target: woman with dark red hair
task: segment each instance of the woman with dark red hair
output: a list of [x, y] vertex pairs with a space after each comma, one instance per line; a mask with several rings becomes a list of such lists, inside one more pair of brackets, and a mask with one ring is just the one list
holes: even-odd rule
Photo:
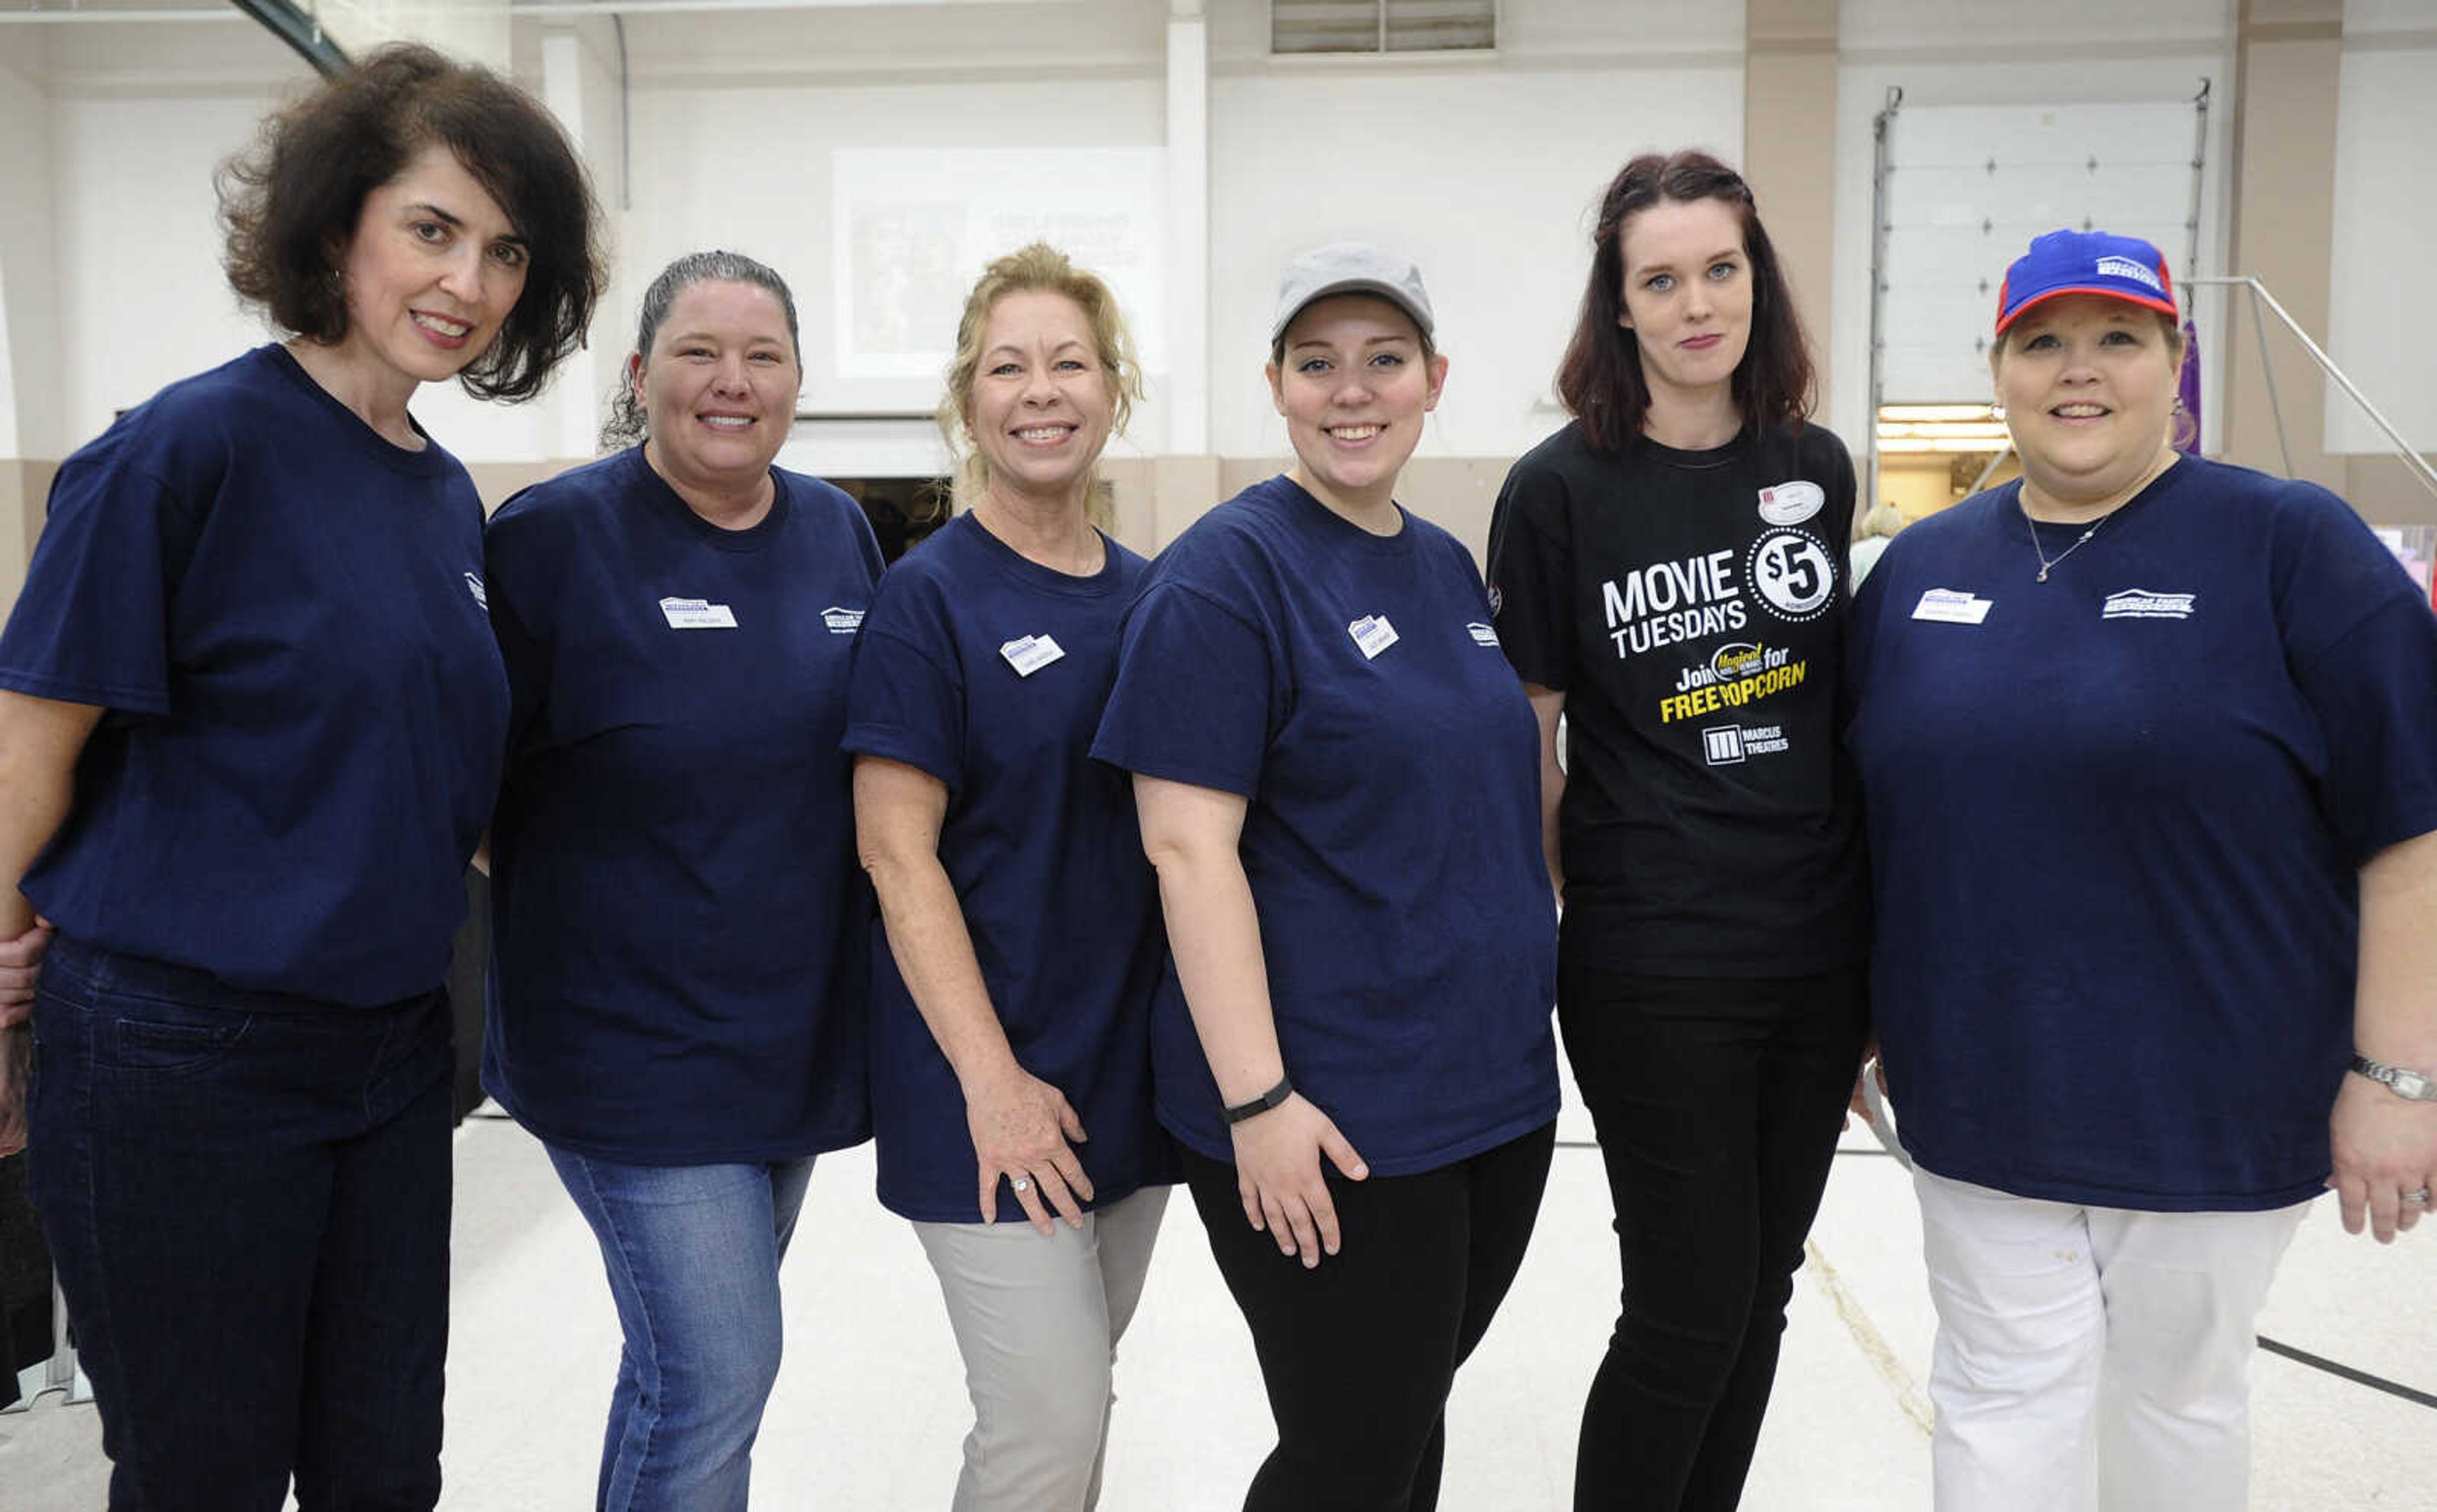
[[1499, 635], [1540, 719], [1548, 867], [1563, 904], [1557, 1015], [1606, 1163], [1624, 1269], [1623, 1310], [1585, 1408], [1576, 1477], [1576, 1508], [1727, 1509], [1737, 1503], [1772, 1383], [1792, 1277], [1824, 1185], [1865, 1031], [1865, 878], [1853, 784], [1834, 729], [1854, 480], [1844, 445], [1807, 419], [1813, 374], [1790, 290], [1743, 179], [1713, 157], [1688, 152], [1634, 158], [1604, 195], [1582, 313], [1557, 379], [1572, 422], [1518, 461], [1507, 478], [1492, 527], [1489, 576]]

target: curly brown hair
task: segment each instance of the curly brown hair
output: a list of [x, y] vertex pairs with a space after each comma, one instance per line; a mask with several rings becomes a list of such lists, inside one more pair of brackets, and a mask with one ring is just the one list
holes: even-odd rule
[[531, 254], [524, 287], [493, 344], [460, 373], [461, 385], [477, 397], [519, 400], [539, 392], [554, 365], [581, 343], [606, 279], [598, 212], [585, 170], [559, 127], [543, 107], [511, 83], [420, 44], [383, 47], [312, 94], [267, 117], [252, 149], [222, 164], [218, 180], [226, 274], [238, 296], [262, 307], [276, 325], [307, 340], [332, 344], [345, 338], [350, 321], [340, 265], [371, 191], [399, 176], [416, 154], [431, 145], [445, 146], [501, 208]]
[[1658, 203], [1720, 200], [1736, 212], [1753, 275], [1753, 304], [1748, 345], [1731, 378], [1731, 395], [1745, 425], [1799, 426], [1811, 411], [1815, 379], [1807, 343], [1787, 280], [1758, 214], [1751, 189], [1737, 172], [1708, 153], [1688, 151], [1636, 156], [1614, 177], [1603, 196], [1592, 236], [1593, 257], [1578, 321], [1555, 378], [1558, 394], [1595, 451], [1616, 453], [1640, 435], [1651, 399], [1636, 336], [1620, 322], [1624, 310], [1622, 235], [1632, 217]]

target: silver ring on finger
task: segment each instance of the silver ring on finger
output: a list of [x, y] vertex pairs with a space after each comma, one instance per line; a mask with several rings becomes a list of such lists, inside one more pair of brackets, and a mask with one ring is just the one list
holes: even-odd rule
[[1020, 1194], [1030, 1190], [1033, 1181], [1027, 1176], [1015, 1176], [1010, 1178], [1010, 1187], [1013, 1191]]
[[2424, 1185], [2417, 1190], [2402, 1192], [2400, 1200], [2405, 1204], [2417, 1207], [2427, 1207], [2431, 1203], [2432, 1194], [2430, 1187]]

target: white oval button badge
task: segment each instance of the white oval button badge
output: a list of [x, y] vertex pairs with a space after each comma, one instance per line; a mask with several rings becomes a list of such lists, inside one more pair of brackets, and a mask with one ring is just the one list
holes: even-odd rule
[[1792, 526], [1811, 518], [1824, 506], [1824, 490], [1813, 482], [1797, 479], [1760, 489], [1758, 511], [1763, 521], [1775, 526]]

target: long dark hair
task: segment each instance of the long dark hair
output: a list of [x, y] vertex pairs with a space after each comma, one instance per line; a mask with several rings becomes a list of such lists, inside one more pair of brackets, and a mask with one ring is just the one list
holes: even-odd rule
[[1592, 237], [1593, 254], [1578, 322], [1557, 372], [1556, 391], [1594, 450], [1616, 453], [1640, 434], [1651, 403], [1635, 333], [1620, 324], [1624, 311], [1622, 235], [1631, 217], [1656, 204], [1717, 199], [1735, 209], [1753, 276], [1753, 305], [1747, 348], [1731, 379], [1731, 395], [1745, 424], [1800, 427], [1814, 404], [1815, 380], [1806, 339], [1778, 257], [1761, 221], [1750, 188], [1737, 172], [1707, 153], [1690, 149], [1670, 155], [1643, 154], [1629, 161], [1605, 188]]

